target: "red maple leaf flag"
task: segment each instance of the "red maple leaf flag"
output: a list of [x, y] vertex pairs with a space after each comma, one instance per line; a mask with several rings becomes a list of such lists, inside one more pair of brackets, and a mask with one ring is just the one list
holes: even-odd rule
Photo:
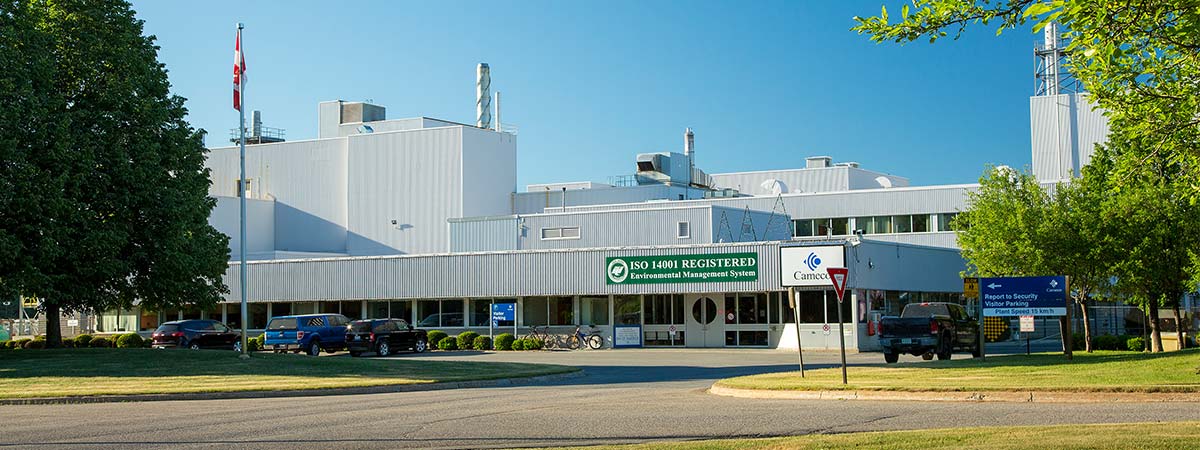
[[233, 98], [233, 105], [234, 109], [242, 111], [242, 95], [246, 82], [246, 66], [241, 44], [241, 31], [239, 28], [237, 35], [235, 46], [233, 70], [233, 85], [234, 89]]

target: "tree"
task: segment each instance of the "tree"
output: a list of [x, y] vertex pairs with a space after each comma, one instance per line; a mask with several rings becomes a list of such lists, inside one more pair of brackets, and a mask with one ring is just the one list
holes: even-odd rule
[[170, 95], [166, 70], [158, 61], [153, 36], [142, 36], [142, 22], [136, 19], [127, 2], [118, 0], [5, 0], [0, 5], [0, 93], [4, 102], [0, 114], [0, 246], [0, 290], [39, 298], [47, 320], [47, 346], [60, 345], [59, 317], [62, 312], [128, 307], [136, 302], [151, 310], [185, 305], [212, 306], [227, 289], [221, 281], [228, 262], [227, 238], [206, 223], [215, 201], [206, 194], [210, 182], [205, 167], [202, 133], [185, 122], [184, 98]]
[[[1042, 186], [1030, 173], [1019, 173], [1007, 166], [987, 170], [981, 179], [979, 191], [968, 193], [967, 209], [958, 216], [953, 228], [958, 232], [958, 242], [968, 266], [967, 274], [981, 276], [1025, 276], [1064, 275], [1070, 279], [1072, 301], [1081, 307], [1084, 324], [1085, 348], [1092, 352], [1092, 341], [1087, 302], [1091, 295], [1108, 285], [1111, 248], [1107, 232], [1108, 222], [1101, 220], [1099, 197], [1105, 194], [1104, 179], [1090, 178], [1056, 186]], [[1065, 332], [1063, 338], [1064, 349], [1069, 355], [1071, 346]], [[1060, 322], [1067, 330], [1065, 318]]]
[[1161, 0], [1153, 2], [1126, 0], [913, 0], [914, 8], [902, 6], [900, 22], [891, 22], [886, 8], [882, 9], [879, 16], [855, 19], [858, 24], [853, 29], [877, 42], [891, 41], [904, 43], [926, 38], [932, 43], [952, 32], [957, 39], [970, 25], [995, 25], [997, 34], [1033, 22], [1035, 32], [1052, 22], [1060, 23], [1066, 31], [1068, 67], [1108, 116], [1114, 133], [1126, 134], [1129, 140], [1152, 143], [1136, 152], [1159, 154], [1171, 161], [1188, 166], [1187, 177], [1194, 181], [1188, 186], [1180, 186], [1194, 198], [1200, 195], [1200, 174], [1193, 170], [1200, 161], [1200, 9], [1194, 0]]

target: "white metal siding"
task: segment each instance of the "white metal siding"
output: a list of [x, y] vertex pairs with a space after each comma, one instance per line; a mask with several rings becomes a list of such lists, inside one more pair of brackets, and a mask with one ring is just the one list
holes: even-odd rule
[[447, 219], [462, 216], [462, 186], [461, 181], [462, 127], [449, 127], [349, 136], [349, 218], [347, 250], [351, 255], [370, 255], [444, 252], [448, 250], [448, 232]]
[[450, 251], [458, 253], [467, 252], [518, 250], [518, 219], [514, 216], [503, 217], [460, 220], [450, 220]]
[[[247, 253], [273, 252], [275, 248], [275, 221], [274, 214], [275, 206], [273, 201], [248, 198], [246, 203], [247, 221]], [[216, 205], [210, 214], [209, 224], [230, 238], [229, 245], [231, 258], [238, 259], [240, 251], [240, 199], [235, 197], [218, 196]]]
[[[455, 254], [391, 256], [310, 260], [265, 261], [248, 263], [249, 301], [290, 301], [521, 296], [547, 295], [690, 293], [723, 292], [756, 292], [780, 289], [777, 243], [746, 243], [691, 246], [584, 249]], [[635, 284], [607, 285], [605, 275], [605, 258], [613, 256], [686, 255], [753, 252], [758, 254], [758, 280], [749, 282]], [[239, 291], [238, 276], [239, 264], [230, 264], [224, 280], [232, 292], [226, 295], [227, 301], [234, 301]]]
[[[707, 205], [689, 208], [646, 210], [632, 210], [559, 214], [541, 214], [521, 217], [524, 234], [520, 239], [520, 249], [551, 249], [662, 245], [699, 244], [711, 242], [711, 212]], [[541, 228], [580, 227], [580, 239], [541, 239]], [[676, 228], [679, 221], [688, 221], [692, 229], [689, 238], [677, 238]]]
[[473, 217], [511, 214], [511, 196], [516, 188], [516, 136], [470, 127], [462, 127], [462, 204], [461, 217]]
[[1102, 111], [1093, 109], [1094, 105], [1086, 94], [1063, 94], [1054, 96], [1036, 96], [1030, 98], [1031, 140], [1033, 171], [1039, 181], [1059, 181], [1080, 175], [1081, 168], [1090, 162], [1096, 144], [1106, 142], [1109, 131], [1108, 122]]

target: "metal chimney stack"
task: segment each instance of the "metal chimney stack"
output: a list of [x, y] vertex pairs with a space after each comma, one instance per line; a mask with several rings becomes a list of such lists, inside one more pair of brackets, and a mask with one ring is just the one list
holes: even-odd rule
[[490, 84], [490, 69], [487, 63], [480, 63], [477, 68], [477, 121], [476, 126], [480, 128], [491, 128], [492, 124], [492, 118]]
[[1045, 62], [1046, 84], [1045, 95], [1057, 95], [1059, 92], [1059, 69], [1058, 64], [1060, 55], [1058, 50], [1059, 42], [1059, 35], [1057, 23], [1051, 22], [1044, 28]]
[[252, 126], [250, 136], [259, 137], [262, 135], [262, 128], [261, 111], [255, 109], [252, 113]]
[[501, 123], [500, 106], [500, 100], [501, 94], [498, 90], [495, 94], [495, 103], [494, 126], [494, 131], [498, 132], [502, 131]]
[[694, 182], [694, 173], [695, 169], [694, 154], [694, 133], [690, 128], [686, 128], [685, 135], [685, 140], [684, 155], [687, 156], [689, 164], [689, 175], [688, 177], [689, 185]]

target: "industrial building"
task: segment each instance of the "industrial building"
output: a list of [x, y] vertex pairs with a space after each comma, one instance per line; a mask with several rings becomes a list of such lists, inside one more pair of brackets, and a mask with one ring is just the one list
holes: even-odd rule
[[[401, 317], [423, 328], [488, 333], [492, 303], [517, 303], [517, 321], [498, 325], [525, 334], [530, 326], [547, 325], [564, 334], [579, 325], [599, 327], [610, 346], [796, 348], [798, 334], [804, 348], [837, 348], [838, 307], [846, 324], [847, 348], [875, 350], [872, 321], [881, 315], [898, 313], [905, 303], [925, 301], [963, 301], [960, 274], [965, 266], [949, 224], [976, 185], [912, 186], [910, 180], [825, 156], [808, 157], [803, 167], [764, 168], [756, 172], [707, 173], [692, 130], [684, 130], [680, 150], [630, 155], [630, 174], [609, 181], [535, 184], [517, 191], [517, 135], [499, 123], [498, 93], [493, 97], [487, 65], [479, 65], [475, 125], [423, 117], [388, 120], [385, 107], [361, 102], [330, 101], [318, 104], [318, 138], [310, 140], [265, 139], [247, 147], [246, 180], [238, 180], [238, 147], [212, 148], [206, 164], [213, 176], [210, 192], [219, 202], [209, 222], [230, 236], [232, 260], [224, 280], [232, 292], [215, 311], [121, 311], [101, 316], [99, 331], [145, 331], [166, 320], [207, 316], [260, 331], [273, 315], [337, 311], [352, 318]], [[1107, 132], [1104, 116], [1091, 108], [1085, 93], [1059, 91], [1063, 84], [1056, 71], [1030, 101], [1033, 167], [1038, 179], [1051, 184], [1075, 176]], [[799, 288], [794, 309], [782, 284], [792, 269], [781, 267], [781, 247], [805, 246], [851, 269], [846, 301], [839, 306], [831, 288], [821, 283]], [[249, 263], [243, 268], [237, 261], [238, 195], [247, 197]], [[249, 317], [239, 317], [240, 270], [248, 271]], [[1037, 53], [1051, 66], [1062, 52], [1046, 46]]]

